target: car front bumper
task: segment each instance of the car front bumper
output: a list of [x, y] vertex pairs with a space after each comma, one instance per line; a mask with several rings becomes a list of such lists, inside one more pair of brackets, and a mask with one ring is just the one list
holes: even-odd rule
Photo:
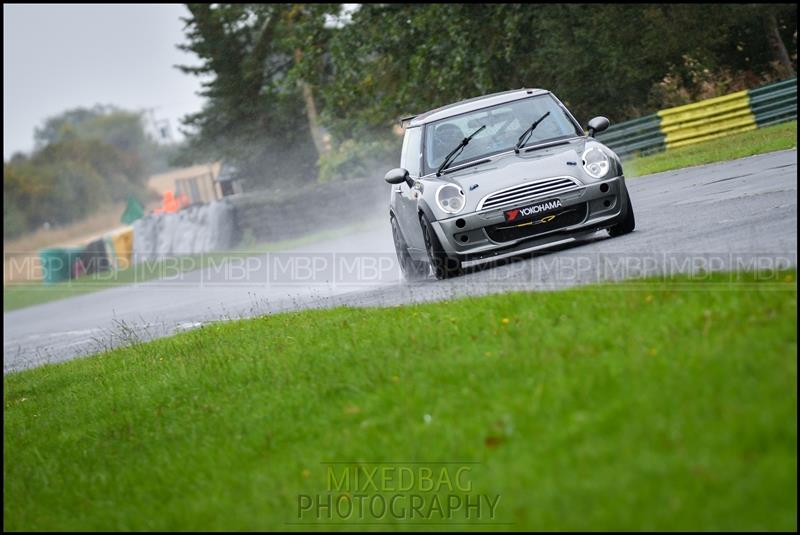
[[[436, 221], [432, 225], [448, 255], [458, 257], [466, 266], [483, 260], [500, 258], [566, 243], [585, 233], [613, 226], [624, 218], [627, 205], [627, 192], [623, 175], [613, 178], [585, 185], [575, 190], [552, 196], [544, 196], [525, 202], [521, 206], [557, 199], [561, 200], [561, 207], [553, 213], [556, 217], [544, 223], [537, 216], [529, 223], [510, 230], [497, 230], [510, 228], [505, 221], [504, 211], [521, 207], [512, 205], [460, 215]], [[561, 214], [570, 214], [571, 219], [558, 220]]]

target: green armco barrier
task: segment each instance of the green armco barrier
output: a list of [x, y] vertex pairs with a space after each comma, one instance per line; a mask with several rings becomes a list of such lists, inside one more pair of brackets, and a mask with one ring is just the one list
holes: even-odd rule
[[610, 126], [605, 132], [597, 135], [597, 139], [612, 148], [621, 158], [634, 153], [641, 153], [654, 152], [664, 148], [665, 136], [660, 127], [660, 117], [656, 114], [651, 114], [643, 117]]
[[735, 133], [797, 119], [797, 77], [758, 88], [734, 93], [664, 110], [635, 119], [613, 125], [604, 132], [597, 135], [598, 140], [606, 144], [622, 158], [653, 153], [670, 148], [688, 145], [722, 137]]
[[43, 249], [39, 251], [40, 260], [42, 268], [42, 274], [43, 282], [50, 284], [66, 281], [72, 278], [74, 266], [80, 255], [84, 252], [85, 248], [81, 247], [74, 247], [70, 248], [51, 248]]
[[42, 270], [42, 274], [43, 282], [50, 284], [59, 282], [70, 279], [71, 267], [68, 249], [58, 248], [41, 249], [39, 253]]
[[796, 119], [797, 115], [797, 77], [788, 80], [748, 91], [750, 106], [754, 114], [756, 123], [760, 127]]

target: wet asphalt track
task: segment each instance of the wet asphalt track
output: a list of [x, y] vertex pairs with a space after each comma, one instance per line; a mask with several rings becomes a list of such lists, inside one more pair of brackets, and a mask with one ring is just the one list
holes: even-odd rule
[[632, 235], [611, 239], [603, 231], [560, 250], [532, 255], [520, 260], [476, 268], [460, 278], [449, 281], [402, 282], [394, 255], [388, 221], [381, 220], [372, 230], [287, 251], [234, 261], [154, 281], [129, 285], [4, 313], [4, 373], [85, 355], [136, 340], [149, 339], [196, 327], [206, 322], [306, 308], [342, 305], [361, 306], [386, 306], [523, 289], [540, 290], [561, 288], [597, 281], [684, 272], [699, 274], [703, 271], [796, 266], [797, 248], [797, 152], [789, 150], [727, 162], [657, 174], [628, 181], [638, 226]]

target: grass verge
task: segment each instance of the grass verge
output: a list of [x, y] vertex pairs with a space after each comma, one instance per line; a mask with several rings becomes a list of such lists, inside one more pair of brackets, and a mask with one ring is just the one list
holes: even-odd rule
[[692, 166], [735, 159], [775, 151], [797, 147], [797, 120], [766, 127], [694, 145], [674, 149], [648, 156], [634, 158], [624, 164], [626, 177], [635, 177]]
[[3, 294], [3, 306], [4, 312], [39, 304], [85, 294], [113, 287], [156, 279], [175, 276], [181, 273], [220, 264], [225, 261], [234, 258], [244, 258], [259, 254], [276, 251], [282, 251], [315, 243], [323, 240], [334, 239], [355, 231], [374, 228], [374, 221], [367, 223], [360, 223], [310, 234], [299, 238], [271, 243], [243, 246], [234, 250], [185, 256], [142, 262], [128, 268], [87, 275], [68, 281], [52, 284], [46, 284], [40, 281], [30, 281], [5, 284]]
[[[683, 279], [601, 285], [549, 293], [518, 293], [396, 308], [315, 310], [205, 326], [197, 330], [96, 356], [4, 376], [4, 523], [7, 530], [273, 530], [314, 528], [305, 522], [334, 522], [325, 528], [365, 529], [409, 527], [553, 530], [796, 530], [797, 492], [796, 272], [792, 270], [760, 282], [749, 276], [713, 275], [700, 282]], [[330, 492], [329, 467], [380, 467], [378, 461], [413, 470], [435, 460], [434, 470], [468, 464], [469, 496], [501, 496], [491, 519], [487, 509], [466, 521], [463, 509], [446, 518], [410, 519], [408, 509], [341, 522], [338, 512], [318, 508], [302, 515], [300, 494], [352, 505], [360, 494], [351, 486]], [[458, 495], [446, 486], [429, 493], [420, 485], [411, 489], [424, 498]], [[390, 499], [399, 487], [380, 485], [364, 494]]]

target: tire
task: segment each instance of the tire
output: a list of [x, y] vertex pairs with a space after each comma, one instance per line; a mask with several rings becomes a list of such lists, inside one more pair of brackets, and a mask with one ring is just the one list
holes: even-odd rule
[[462, 272], [461, 261], [457, 258], [448, 256], [444, 250], [436, 234], [427, 218], [424, 214], [420, 214], [420, 222], [426, 247], [432, 268], [437, 279], [441, 280], [451, 278], [460, 275]]
[[430, 270], [428, 263], [415, 261], [411, 256], [396, 219], [394, 215], [390, 215], [390, 220], [392, 231], [394, 244], [398, 261], [400, 265], [403, 276], [409, 281], [416, 281], [424, 279], [428, 277]]
[[627, 207], [626, 205], [626, 214], [623, 220], [619, 223], [609, 228], [608, 232], [611, 237], [618, 237], [629, 233], [633, 231], [635, 227], [635, 218], [631, 200], [626, 188]]

